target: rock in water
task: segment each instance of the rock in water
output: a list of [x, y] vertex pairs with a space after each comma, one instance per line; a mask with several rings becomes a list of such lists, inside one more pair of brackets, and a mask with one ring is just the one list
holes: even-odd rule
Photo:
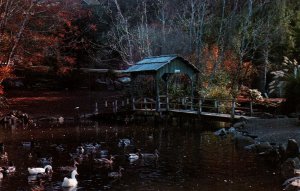
[[288, 142], [286, 150], [286, 157], [288, 158], [292, 158], [298, 156], [299, 152], [299, 147], [297, 141], [294, 139], [289, 139]]
[[251, 137], [240, 135], [236, 135], [234, 138], [234, 142], [236, 145], [237, 146], [240, 148], [244, 148], [244, 147], [255, 143], [254, 139], [251, 138]]
[[294, 171], [294, 169], [299, 169], [300, 167], [300, 162], [299, 158], [295, 157], [296, 158], [289, 158], [285, 161], [283, 163], [281, 166], [281, 174], [284, 179], [288, 179], [293, 177], [295, 176]]

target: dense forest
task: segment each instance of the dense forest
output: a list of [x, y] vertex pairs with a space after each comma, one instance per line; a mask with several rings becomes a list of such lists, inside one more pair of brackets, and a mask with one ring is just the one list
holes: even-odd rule
[[[1, 81], [13, 75], [14, 70], [22, 68], [33, 70], [43, 74], [50, 73], [58, 76], [69, 75], [73, 69], [83, 67], [119, 69], [124, 69], [144, 57], [171, 54], [177, 54], [187, 59], [199, 69], [198, 86], [203, 94], [226, 94], [236, 97], [242, 87], [257, 88], [261, 92], [276, 96], [281, 96], [275, 88], [283, 85], [282, 79], [292, 81], [299, 87], [299, 68], [297, 63], [300, 59], [300, 1], [296, 0], [2, 0], [0, 4], [1, 19], [0, 24], [0, 41]], [[300, 92], [292, 86], [292, 95]]]

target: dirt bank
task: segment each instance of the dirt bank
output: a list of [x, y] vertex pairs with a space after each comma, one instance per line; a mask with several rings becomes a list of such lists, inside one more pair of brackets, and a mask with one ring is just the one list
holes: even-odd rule
[[298, 143], [300, 143], [300, 123], [298, 119], [296, 118], [278, 118], [276, 119], [252, 119], [248, 121], [243, 130], [247, 131], [248, 132], [253, 135], [257, 135], [258, 136], [257, 140], [260, 141], [267, 141], [271, 143], [282, 143], [286, 144], [288, 139], [293, 139], [297, 140]]

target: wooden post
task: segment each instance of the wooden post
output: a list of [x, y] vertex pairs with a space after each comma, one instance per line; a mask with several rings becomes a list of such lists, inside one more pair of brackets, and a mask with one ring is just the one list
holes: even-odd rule
[[155, 77], [156, 93], [156, 111], [159, 112], [160, 112], [160, 104], [159, 89], [159, 80], [158, 82], [159, 79], [157, 75], [153, 76]]
[[187, 109], [186, 100], [185, 96], [183, 99], [182, 97], [182, 104], [184, 107], [184, 109]]
[[216, 112], [219, 113], [219, 100], [215, 100], [215, 104]]
[[194, 82], [193, 77], [190, 77], [191, 83], [191, 110], [194, 110], [193, 104], [194, 98]]
[[105, 102], [105, 106], [107, 109], [108, 105], [108, 102], [106, 100]]
[[166, 110], [169, 111], [169, 98], [167, 94], [166, 101]]
[[135, 111], [136, 110], [135, 103], [135, 98], [133, 96], [132, 101], [132, 110]]
[[156, 103], [157, 104], [156, 107], [158, 112], [160, 112], [161, 106], [160, 97], [158, 96]]
[[94, 114], [97, 115], [98, 115], [98, 103], [96, 101], [95, 106], [95, 110]]
[[253, 103], [254, 102], [250, 101], [250, 116], [253, 116]]
[[119, 111], [118, 110], [118, 102], [119, 101], [115, 100], [115, 112]]
[[147, 103], [146, 98], [145, 97], [143, 101], [144, 101], [144, 109], [147, 110], [146, 102]]
[[200, 97], [198, 104], [198, 113], [201, 114], [202, 112], [202, 99]]
[[235, 113], [235, 99], [232, 100], [232, 105], [231, 118], [234, 119]]
[[112, 102], [112, 107], [113, 113], [117, 112], [115, 110], [115, 104], [116, 103]]

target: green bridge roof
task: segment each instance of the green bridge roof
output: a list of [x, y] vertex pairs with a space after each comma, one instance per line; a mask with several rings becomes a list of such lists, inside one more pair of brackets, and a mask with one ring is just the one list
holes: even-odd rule
[[130, 73], [141, 73], [154, 72], [159, 73], [159, 76], [161, 76], [165, 73], [185, 73], [191, 76], [194, 74], [199, 72], [199, 70], [193, 65], [188, 62], [188, 61], [181, 57], [176, 55], [163, 55], [161, 56], [147, 57], [142, 60], [138, 62], [134, 65], [130, 67], [126, 70], [123, 72]]

